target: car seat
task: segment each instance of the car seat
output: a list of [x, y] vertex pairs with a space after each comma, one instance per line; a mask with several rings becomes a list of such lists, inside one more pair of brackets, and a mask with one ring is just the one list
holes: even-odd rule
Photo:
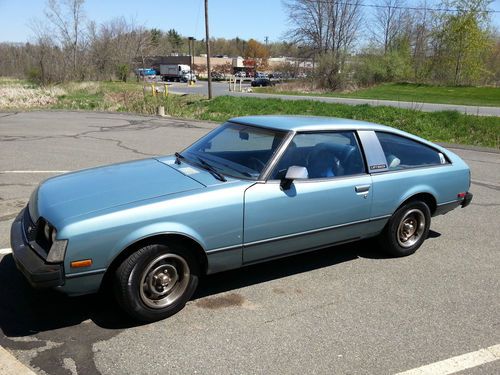
[[315, 146], [311, 151], [307, 157], [307, 167], [309, 175], [309, 178], [320, 178], [331, 177], [344, 173], [340, 173], [340, 165], [339, 160], [335, 154], [332, 147], [328, 144], [320, 143]]

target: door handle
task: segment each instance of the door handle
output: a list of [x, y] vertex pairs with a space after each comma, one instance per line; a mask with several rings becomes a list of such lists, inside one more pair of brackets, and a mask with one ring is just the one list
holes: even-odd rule
[[356, 186], [355, 189], [356, 193], [367, 193], [369, 191], [370, 187], [370, 185], [358, 185], [360, 186]]

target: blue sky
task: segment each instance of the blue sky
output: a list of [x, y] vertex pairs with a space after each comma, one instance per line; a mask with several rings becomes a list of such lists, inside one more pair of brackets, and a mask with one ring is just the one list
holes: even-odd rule
[[[204, 36], [204, 0], [152, 0], [148, 1], [132, 0], [85, 0], [86, 17], [100, 23], [116, 17], [122, 16], [148, 28], [157, 28], [165, 30], [173, 28], [186, 36], [192, 36], [201, 40]], [[287, 28], [286, 17], [281, 0], [209, 0], [210, 31], [211, 37], [219, 37], [232, 38], [237, 36], [245, 39], [254, 38], [262, 42], [267, 35], [270, 41], [281, 40], [283, 35]], [[46, 0], [25, 0], [18, 2], [10, 0], [0, 0], [0, 41], [24, 42], [29, 40], [32, 35], [29, 25], [31, 19], [36, 18], [44, 19], [43, 12]], [[500, 13], [493, 15], [493, 24], [500, 30]], [[500, 10], [500, 0], [495, 0], [492, 4], [492, 9]], [[407, 4], [415, 4], [418, 0], [408, 0]], [[365, 0], [366, 4], [375, 3], [375, 0]]]

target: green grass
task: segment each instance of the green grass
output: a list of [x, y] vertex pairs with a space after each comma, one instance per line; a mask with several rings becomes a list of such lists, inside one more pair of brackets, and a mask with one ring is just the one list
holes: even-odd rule
[[[143, 92], [142, 83], [102, 82], [84, 82], [82, 83], [70, 83], [58, 86], [56, 91], [55, 103], [43, 106], [37, 105], [20, 107], [19, 110], [40, 109], [96, 110], [138, 113], [150, 115], [155, 114], [157, 106], [161, 105], [165, 107], [165, 113], [170, 116], [222, 122], [232, 117], [248, 115], [271, 114], [329, 116], [369, 121], [395, 127], [436, 142], [441, 142], [482, 146], [500, 149], [500, 117], [486, 117], [462, 114], [456, 111], [428, 112], [384, 106], [355, 105], [355, 106], [306, 100], [289, 101], [272, 98], [263, 99], [252, 97], [232, 97], [228, 96], [218, 97], [210, 101], [203, 97], [190, 95], [186, 96], [170, 95], [166, 98], [161, 94], [153, 97], [150, 90]], [[19, 83], [3, 86], [0, 82], [0, 87], [8, 87], [13, 90], [20, 87]]]
[[33, 86], [37, 86], [27, 81], [29, 80], [23, 80], [11, 77], [0, 77], [0, 86], [22, 85], [24, 86], [28, 85]]
[[255, 89], [254, 92], [271, 93], [276, 93], [288, 95], [304, 95], [334, 97], [359, 98], [368, 99], [389, 100], [449, 104], [455, 104], [481, 106], [496, 106], [500, 107], [500, 88], [488, 87], [455, 87], [435, 86], [419, 84], [403, 83], [388, 83], [369, 88], [363, 89], [348, 93], [334, 92], [320, 92], [316, 93], [287, 90], [285, 85], [282, 92], [279, 85], [273, 88], [263, 88]]
[[272, 114], [308, 115], [337, 117], [362, 120], [388, 125], [417, 135], [435, 142], [441, 142], [482, 146], [500, 148], [500, 118], [464, 115], [454, 111], [426, 112], [382, 106], [359, 105], [355, 106], [304, 100], [290, 101], [275, 99], [242, 98], [225, 96], [217, 98], [211, 101], [202, 101], [191, 105], [197, 107], [198, 115], [193, 117], [205, 120], [224, 121], [230, 117], [247, 115]]
[[54, 109], [85, 110], [105, 110], [108, 108], [104, 105], [103, 100], [104, 95], [102, 92], [87, 94], [81, 91], [76, 92], [72, 92], [68, 94], [60, 95], [58, 98], [58, 102], [51, 107]]

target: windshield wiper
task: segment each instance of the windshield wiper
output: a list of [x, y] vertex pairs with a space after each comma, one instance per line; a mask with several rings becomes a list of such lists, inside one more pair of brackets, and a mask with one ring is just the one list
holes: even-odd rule
[[227, 181], [225, 177], [220, 173], [212, 166], [206, 162], [206, 161], [199, 157], [197, 157], [197, 159], [202, 166], [211, 173], [214, 177], [223, 182], [225, 182]]
[[181, 159], [185, 159], [186, 158], [179, 153], [180, 152], [175, 152], [175, 154], [174, 154], [176, 158], [175, 163], [179, 165], [181, 164]]

